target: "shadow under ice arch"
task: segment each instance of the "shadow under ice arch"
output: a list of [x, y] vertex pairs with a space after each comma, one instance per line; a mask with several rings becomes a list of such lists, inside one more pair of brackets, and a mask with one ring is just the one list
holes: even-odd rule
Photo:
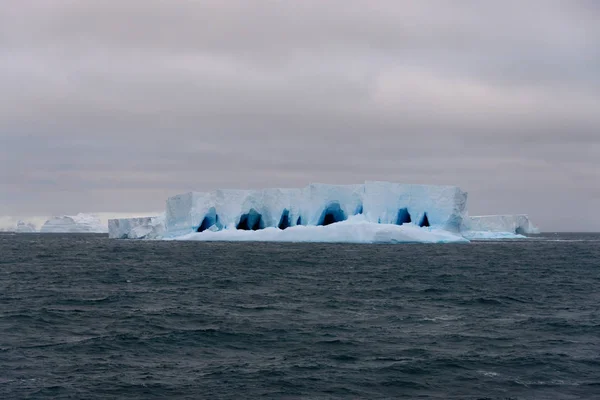
[[347, 219], [347, 217], [340, 205], [339, 202], [331, 202], [323, 211], [319, 219], [318, 225], [322, 226], [326, 226], [334, 223], [343, 221]]
[[291, 225], [290, 221], [289, 210], [288, 209], [284, 209], [281, 216], [278, 226], [279, 229], [283, 230], [289, 228]]
[[214, 226], [219, 230], [223, 228], [219, 221], [219, 217], [214, 207], [211, 207], [203, 219], [196, 231], [197, 232], [202, 232], [209, 229]]
[[408, 208], [402, 208], [398, 210], [396, 225], [401, 225], [407, 223], [411, 223], [412, 221], [411, 216], [407, 209]]
[[246, 214], [242, 214], [240, 218], [239, 222], [236, 227], [236, 229], [241, 230], [250, 230], [254, 231], [266, 228], [265, 227], [264, 222], [261, 214], [257, 212], [253, 207]]

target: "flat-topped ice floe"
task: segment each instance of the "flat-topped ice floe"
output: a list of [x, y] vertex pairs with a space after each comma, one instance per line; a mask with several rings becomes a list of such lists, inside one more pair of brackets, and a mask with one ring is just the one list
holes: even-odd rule
[[85, 214], [80, 213], [74, 216], [59, 216], [53, 217], [46, 221], [39, 231], [42, 233], [107, 233], [107, 228], [100, 220], [100, 219], [93, 215]]

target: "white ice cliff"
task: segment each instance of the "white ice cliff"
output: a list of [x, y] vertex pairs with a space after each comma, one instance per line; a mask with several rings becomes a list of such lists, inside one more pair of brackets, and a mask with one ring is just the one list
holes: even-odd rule
[[55, 216], [46, 221], [39, 231], [42, 233], [107, 233], [107, 227], [102, 223], [99, 218], [93, 215], [85, 214], [80, 213], [74, 216]]
[[162, 238], [165, 232], [165, 216], [163, 215], [148, 217], [109, 219], [108, 224], [109, 238], [124, 239], [158, 239]]
[[210, 229], [217, 230], [256, 230], [272, 227], [283, 229], [299, 225], [306, 226], [320, 226], [343, 221], [354, 215], [363, 215], [366, 222], [380, 224], [394, 224], [411, 223], [455, 232], [459, 231], [465, 211], [467, 194], [456, 187], [448, 186], [413, 185], [382, 182], [366, 182], [365, 184], [343, 185], [312, 184], [302, 189], [224, 190], [218, 190], [206, 193], [192, 192], [171, 197], [167, 200], [166, 215], [166, 235], [172, 237]]

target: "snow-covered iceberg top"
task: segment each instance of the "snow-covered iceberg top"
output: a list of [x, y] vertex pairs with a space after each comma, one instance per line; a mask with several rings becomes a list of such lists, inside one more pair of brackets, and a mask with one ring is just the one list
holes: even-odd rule
[[42, 233], [106, 233], [108, 230], [106, 226], [100, 220], [98, 216], [80, 213], [74, 216], [55, 216], [46, 221], [39, 231]]
[[159, 239], [164, 236], [165, 228], [165, 215], [163, 214], [158, 216], [132, 218], [110, 219], [108, 221], [108, 226], [109, 238], [124, 239]]

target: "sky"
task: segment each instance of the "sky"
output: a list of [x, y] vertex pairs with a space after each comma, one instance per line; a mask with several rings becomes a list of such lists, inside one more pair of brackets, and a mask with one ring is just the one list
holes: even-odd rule
[[95, 212], [136, 214], [163, 209], [166, 198], [177, 193], [229, 188], [300, 187], [310, 182], [359, 183], [368, 180], [457, 185], [469, 193], [469, 214], [527, 213], [544, 231], [600, 231], [600, 9], [600, 2], [593, 0], [464, 1], [334, 0], [205, 0], [199, 1], [119, 0], [24, 0], [7, 2], [0, 14], [0, 216], [23, 217]]

